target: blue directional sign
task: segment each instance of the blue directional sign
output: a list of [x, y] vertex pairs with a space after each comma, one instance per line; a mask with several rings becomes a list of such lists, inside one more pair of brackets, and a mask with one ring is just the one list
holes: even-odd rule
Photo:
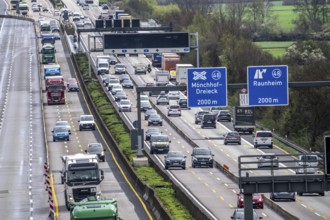
[[202, 107], [223, 106], [227, 106], [227, 71], [225, 67], [217, 67], [215, 68], [189, 68], [187, 74], [187, 89], [188, 107]]
[[288, 66], [282, 65], [284, 66], [251, 66], [247, 68], [248, 94], [249, 106], [281, 106], [289, 104], [288, 83]]

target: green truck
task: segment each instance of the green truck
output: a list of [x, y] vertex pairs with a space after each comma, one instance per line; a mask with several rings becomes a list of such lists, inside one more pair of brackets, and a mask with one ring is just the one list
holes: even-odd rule
[[94, 198], [92, 195], [92, 197], [88, 197], [79, 202], [73, 203], [72, 203], [70, 215], [70, 220], [122, 220], [122, 219], [118, 217], [118, 212], [117, 201], [112, 199], [107, 199], [97, 200], [95, 196]]
[[42, 56], [42, 62], [43, 64], [56, 63], [56, 60], [55, 55], [56, 51], [54, 45], [50, 44], [51, 43], [47, 43], [43, 45], [42, 48], [41, 52]]

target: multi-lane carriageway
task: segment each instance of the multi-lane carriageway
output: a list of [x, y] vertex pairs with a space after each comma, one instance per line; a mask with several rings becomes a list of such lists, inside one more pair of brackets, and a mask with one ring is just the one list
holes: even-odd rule
[[[238, 191], [237, 186], [215, 169], [193, 169], [189, 167], [186, 171], [176, 170], [166, 172], [178, 177], [183, 184], [187, 186], [189, 185], [194, 186], [189, 190], [194, 194], [196, 194], [199, 200], [206, 204], [211, 203], [210, 205], [205, 205], [211, 210], [219, 210], [220, 214], [216, 216], [219, 219], [228, 219], [232, 212], [236, 204], [236, 194]], [[327, 210], [326, 201], [321, 201], [327, 198], [313, 197], [299, 197], [298, 201], [295, 203], [284, 202], [283, 205], [293, 213], [300, 215], [300, 219], [314, 219], [321, 218], [325, 219], [329, 218], [324, 210]], [[237, 167], [236, 162], [237, 155], [241, 153], [251, 154], [252, 149], [248, 142], [244, 142], [242, 146], [230, 146], [224, 147], [221, 141], [217, 141], [207, 140], [209, 141], [196, 140], [199, 145], [207, 145], [216, 151], [216, 159], [229, 165], [230, 169], [233, 170]], [[187, 134], [191, 134], [192, 139], [203, 139], [200, 137], [207, 136], [218, 135], [225, 132], [225, 127], [231, 124], [223, 126], [219, 125], [220, 129], [214, 130], [209, 129], [203, 130], [193, 124], [193, 114], [196, 110], [184, 111], [183, 117], [174, 119]], [[77, 125], [77, 118], [82, 112], [86, 112], [83, 105], [83, 110], [70, 105], [68, 104], [52, 110], [46, 118], [46, 125], [48, 117], [47, 136], [47, 140], [49, 140], [51, 127], [57, 118], [66, 119], [70, 121], [73, 127]], [[55, 166], [54, 171], [60, 170], [57, 164], [60, 160], [56, 153], [79, 152], [88, 144], [84, 141], [84, 137], [76, 137], [76, 142], [60, 143], [54, 147], [49, 144], [54, 151], [50, 154], [54, 154], [53, 158]], [[170, 135], [172, 140], [172, 149], [179, 149], [185, 152], [189, 155], [191, 148], [188, 143], [184, 142], [171, 127], [166, 124], [161, 129]], [[149, 62], [143, 57], [133, 57], [129, 58], [122, 58], [120, 61], [128, 65], [128, 73], [133, 74], [132, 64], [136, 62]], [[281, 219], [269, 209], [257, 210], [264, 218], [275, 219]], [[68, 100], [73, 103], [77, 100], [81, 101], [81, 97], [76, 94], [69, 95]], [[131, 76], [138, 84], [142, 85], [146, 79], [145, 77]], [[131, 120], [136, 118], [136, 112], [124, 114]], [[136, 99], [134, 92], [128, 94], [131, 101]], [[59, 55], [64, 56], [60, 59], [65, 63], [65, 57], [64, 52], [58, 51]], [[65, 213], [64, 207], [59, 200], [61, 213]], [[56, 187], [58, 188], [57, 192], [64, 188], [56, 182]], [[58, 173], [55, 173], [55, 181], [59, 181], [58, 177]], [[160, 111], [166, 111], [165, 107], [161, 107]], [[83, 132], [84, 136], [92, 132]], [[133, 219], [128, 216], [124, 219]], [[313, 205], [316, 200], [320, 202]], [[81, 147], [77, 147], [79, 142]], [[187, 163], [190, 164], [189, 157]], [[106, 158], [110, 158], [108, 154]], [[63, 198], [60, 194], [59, 198]], [[321, 208], [317, 208], [319, 204]], [[146, 76], [152, 78], [152, 73], [151, 76]], [[162, 156], [159, 161], [162, 161]]]

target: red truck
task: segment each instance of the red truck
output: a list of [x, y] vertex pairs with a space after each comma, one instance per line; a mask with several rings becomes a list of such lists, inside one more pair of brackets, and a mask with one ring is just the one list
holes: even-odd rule
[[55, 104], [65, 104], [65, 85], [63, 76], [49, 76], [45, 78], [45, 83], [47, 98], [48, 105]]

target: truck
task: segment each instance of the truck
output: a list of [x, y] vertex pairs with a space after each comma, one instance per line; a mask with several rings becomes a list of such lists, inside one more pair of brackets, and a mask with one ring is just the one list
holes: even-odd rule
[[178, 54], [174, 53], [163, 53], [162, 56], [161, 68], [164, 70], [171, 71], [176, 69], [176, 63], [177, 65], [180, 61], [180, 56]]
[[156, 70], [155, 76], [156, 86], [166, 86], [169, 82], [169, 71], [165, 70], [158, 70], [157, 72]]
[[29, 8], [28, 4], [26, 3], [19, 3], [19, 10], [20, 14], [24, 15], [25, 16], [28, 14]]
[[98, 219], [105, 219], [120, 220], [122, 219], [118, 217], [118, 205], [117, 200], [111, 199], [104, 199], [98, 200], [95, 196], [91, 196], [86, 198], [79, 202], [77, 202], [72, 204], [72, 208], [70, 211], [70, 220], [76, 220], [93, 219], [97, 220]]
[[100, 184], [104, 178], [104, 174], [103, 170], [99, 169], [97, 155], [93, 154], [85, 154], [79, 153], [72, 155], [65, 155], [61, 157], [63, 166], [61, 173], [61, 183], [64, 184], [64, 196], [66, 206], [68, 210], [71, 210], [75, 203], [79, 202], [86, 198], [90, 196], [94, 196], [98, 201], [101, 197], [101, 191]]
[[54, 45], [48, 43], [43, 45], [41, 50], [42, 58], [42, 62], [43, 64], [56, 63], [56, 60], [55, 55], [56, 51]]
[[240, 132], [248, 132], [251, 134], [252, 134], [256, 126], [255, 123], [255, 111], [254, 107], [235, 107], [234, 110], [234, 114], [233, 127], [235, 131]]
[[48, 105], [57, 104], [65, 104], [65, 88], [63, 76], [47, 76], [45, 80], [45, 84], [47, 97], [47, 101]]
[[188, 69], [191, 68], [195, 67], [191, 64], [176, 64], [176, 81], [177, 85], [187, 85], [187, 77]]
[[97, 74], [100, 75], [109, 74], [110, 64], [109, 65], [109, 60], [105, 58], [103, 58], [97, 57], [96, 66], [97, 70]]
[[12, 9], [16, 9], [16, 6], [19, 5], [20, 1], [21, 0], [10, 0], [11, 6]]
[[162, 61], [162, 55], [159, 53], [154, 53], [152, 57], [152, 66], [157, 67], [161, 67]]
[[44, 66], [43, 64], [44, 74], [44, 78], [45, 80], [47, 76], [60, 76], [61, 74], [61, 69], [59, 64], [45, 64]]
[[50, 34], [43, 34], [41, 40], [42, 45], [46, 44], [47, 43], [54, 45], [55, 44], [55, 40], [56, 40], [54, 35]]

